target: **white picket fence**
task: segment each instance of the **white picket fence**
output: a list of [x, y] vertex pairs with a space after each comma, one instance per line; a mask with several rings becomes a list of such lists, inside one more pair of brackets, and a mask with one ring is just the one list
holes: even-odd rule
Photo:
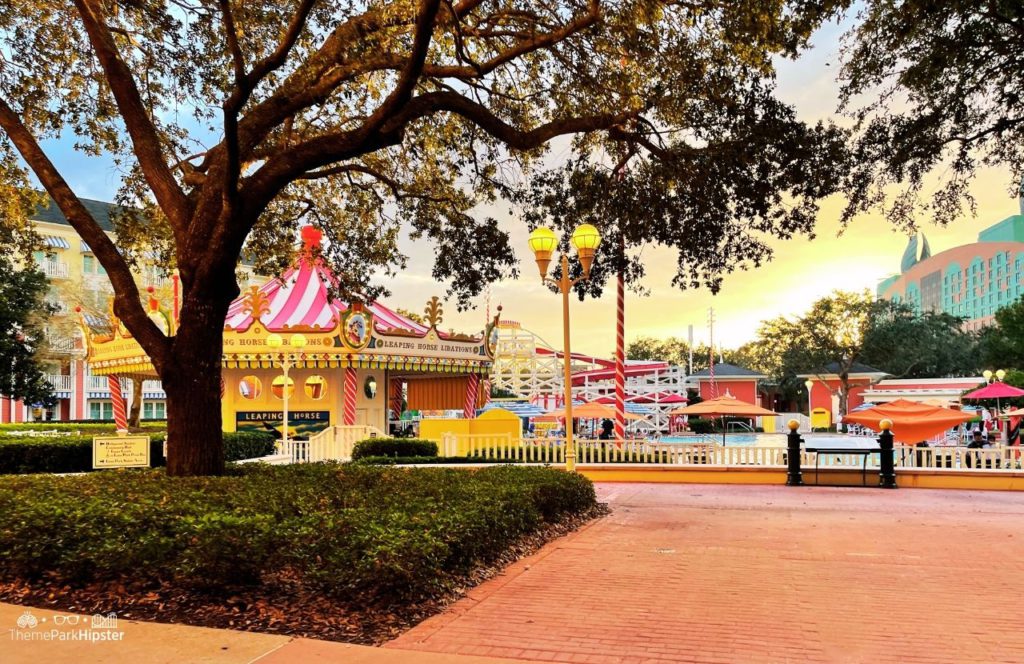
[[307, 440], [289, 440], [284, 452], [293, 463], [301, 463], [327, 461], [350, 461], [352, 457], [352, 451], [356, 443], [362, 440], [384, 436], [383, 432], [376, 427], [367, 425], [333, 425], [313, 435]]
[[[677, 444], [630, 440], [608, 441], [576, 440], [576, 464], [644, 463], [651, 464], [733, 467], [748, 466], [781, 468], [786, 466], [788, 450], [783, 446], [724, 446], [703, 442], [696, 444]], [[559, 464], [565, 462], [565, 441], [561, 438], [531, 438], [515, 439], [510, 435], [481, 434], [477, 435], [447, 434], [443, 437], [440, 453], [444, 456], [465, 456], [478, 457], [484, 462], [508, 461]], [[897, 445], [894, 451], [896, 467], [908, 469], [952, 469], [969, 471], [1022, 470], [1024, 462], [1024, 447], [997, 447], [977, 449], [962, 447], [940, 447], [920, 448]], [[879, 468], [880, 452], [874, 452], [866, 456], [862, 453], [809, 452], [801, 450], [802, 468]]]

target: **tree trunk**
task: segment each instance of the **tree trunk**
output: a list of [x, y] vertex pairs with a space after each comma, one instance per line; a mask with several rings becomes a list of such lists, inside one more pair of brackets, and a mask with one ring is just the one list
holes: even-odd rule
[[227, 300], [223, 305], [193, 297], [182, 308], [181, 324], [177, 331], [161, 376], [167, 397], [168, 427], [168, 448], [167, 473], [172, 476], [220, 475], [224, 469], [221, 405], [221, 365], [224, 322], [227, 310]]
[[[844, 418], [847, 413], [849, 393], [850, 387], [848, 377], [844, 376], [840, 376], [839, 410], [840, 418]], [[841, 424], [842, 429], [845, 429], [845, 424]]]
[[143, 388], [143, 379], [138, 377], [132, 378], [132, 403], [129, 415], [129, 428], [140, 428]]

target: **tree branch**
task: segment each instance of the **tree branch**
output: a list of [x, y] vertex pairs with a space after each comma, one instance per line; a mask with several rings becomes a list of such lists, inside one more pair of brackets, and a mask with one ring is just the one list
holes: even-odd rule
[[176, 181], [165, 159], [157, 131], [148, 114], [131, 71], [120, 57], [113, 36], [103, 20], [102, 10], [97, 6], [97, 0], [74, 0], [94, 50], [103, 69], [133, 144], [134, 152], [150, 187], [170, 223], [177, 229], [183, 229], [188, 220], [190, 208], [188, 200]]
[[440, 0], [422, 0], [421, 7], [414, 28], [414, 42], [404, 69], [394, 89], [364, 124], [361, 131], [367, 134], [374, 132], [399, 109], [409, 101], [422, 72], [433, 33], [435, 20], [440, 6]]
[[4, 98], [0, 98], [0, 125], [66, 218], [93, 251], [107, 272], [115, 291], [115, 312], [141, 344], [159, 371], [169, 347], [169, 340], [146, 314], [134, 279], [128, 266], [112, 241], [98, 225], [43, 151], [34, 137]]

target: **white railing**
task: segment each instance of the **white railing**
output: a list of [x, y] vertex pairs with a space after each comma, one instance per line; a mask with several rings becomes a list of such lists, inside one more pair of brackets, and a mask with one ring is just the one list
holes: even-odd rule
[[59, 391], [72, 391], [72, 376], [68, 375], [64, 375], [48, 374], [46, 377], [47, 381], [52, 385], [54, 390]]
[[91, 375], [87, 377], [87, 389], [92, 390], [107, 390], [109, 386], [107, 376], [91, 376]]
[[[577, 464], [642, 463], [663, 465], [782, 468], [786, 466], [788, 450], [785, 446], [724, 446], [707, 442], [688, 444], [661, 443], [644, 440], [597, 441], [593, 440], [576, 440], [576, 460]], [[510, 461], [559, 464], [565, 462], [565, 441], [561, 438], [529, 438], [517, 439], [508, 434], [498, 435], [484, 434], [470, 435], [449, 433], [444, 435], [440, 452], [442, 456], [464, 456], [477, 457], [486, 462]], [[980, 471], [1024, 471], [1024, 447], [998, 447], [974, 449], [963, 447], [923, 447], [897, 446], [893, 452], [897, 469]], [[801, 450], [801, 464], [804, 471], [817, 468], [879, 469], [880, 452], [863, 453], [811, 452]]]
[[40, 269], [48, 278], [68, 278], [69, 274], [69, 265], [65, 262], [45, 259], [37, 262]]
[[287, 447], [284, 451], [295, 463], [300, 463], [326, 461], [350, 461], [355, 443], [369, 438], [384, 437], [384, 433], [376, 427], [367, 425], [333, 425], [311, 436], [308, 440], [289, 440]]

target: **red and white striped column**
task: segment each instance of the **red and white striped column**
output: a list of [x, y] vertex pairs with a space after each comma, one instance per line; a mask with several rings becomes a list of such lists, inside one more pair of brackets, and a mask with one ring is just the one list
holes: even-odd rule
[[390, 382], [390, 407], [394, 421], [401, 419], [403, 396], [403, 381], [399, 378], [392, 378]]
[[482, 379], [482, 384], [481, 407], [485, 406], [489, 403], [491, 396], [491, 382], [489, 376]]
[[128, 430], [128, 425], [126, 401], [123, 394], [119, 378], [117, 375], [111, 374], [108, 377], [108, 385], [111, 397], [113, 414], [116, 427], [119, 432]]
[[357, 377], [355, 368], [351, 367], [345, 368], [344, 383], [343, 425], [351, 426], [356, 424]]
[[463, 415], [467, 419], [471, 419], [475, 416], [476, 406], [479, 388], [479, 374], [472, 373], [468, 375]]
[[625, 356], [624, 323], [625, 293], [624, 286], [624, 274], [620, 269], [617, 282], [617, 307], [616, 330], [615, 367], [615, 411], [614, 434], [616, 441], [625, 440]]
[[715, 376], [714, 353], [713, 346], [709, 350], [709, 370], [710, 390], [711, 396], [713, 399], [718, 397], [716, 380]]

